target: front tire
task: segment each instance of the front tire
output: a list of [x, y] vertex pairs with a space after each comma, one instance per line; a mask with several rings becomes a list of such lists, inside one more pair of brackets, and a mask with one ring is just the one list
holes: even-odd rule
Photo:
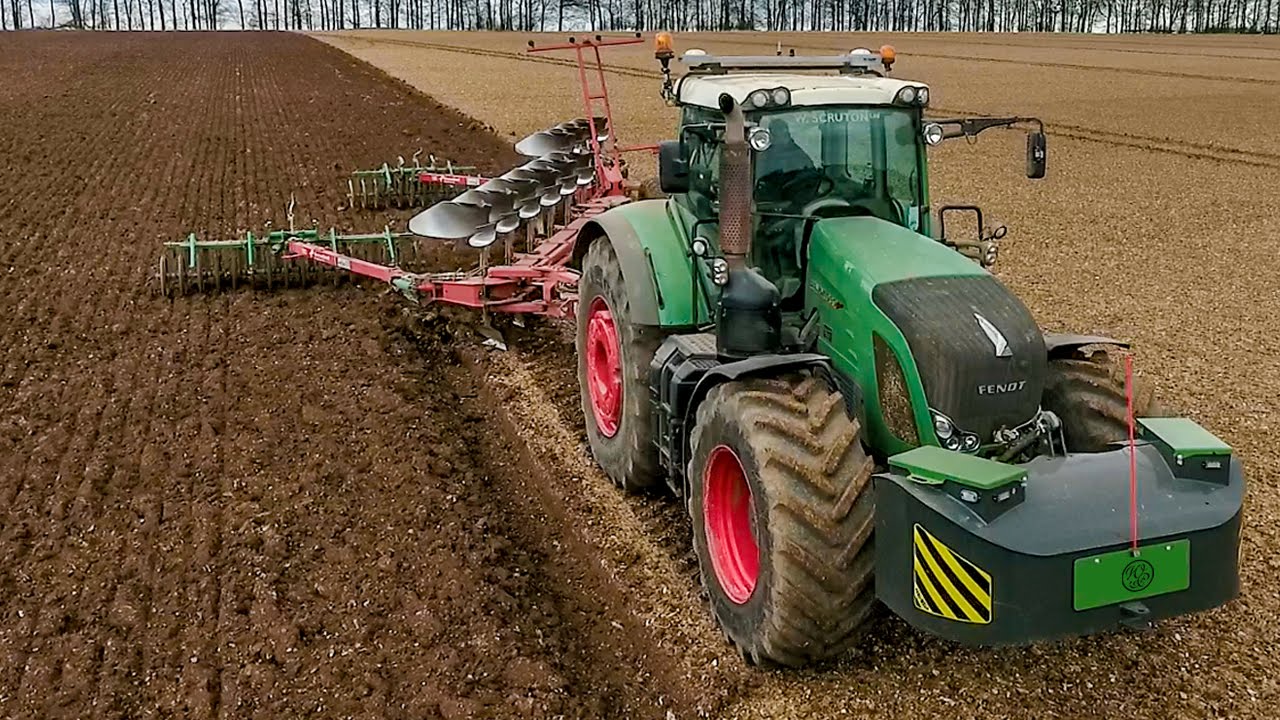
[[649, 366], [663, 335], [658, 328], [636, 325], [632, 319], [629, 297], [618, 259], [607, 237], [600, 237], [592, 243], [584, 256], [579, 287], [576, 342], [579, 386], [585, 427], [593, 456], [612, 481], [627, 491], [636, 491], [656, 485], [661, 479], [657, 451], [652, 441], [653, 433], [649, 395]]
[[783, 379], [751, 379], [726, 383], [713, 389], [699, 407], [692, 435], [689, 508], [702, 578], [716, 620], [749, 662], [800, 666], [833, 657], [850, 647], [875, 606], [873, 530], [874, 526], [873, 463], [861, 445], [859, 423], [847, 415], [843, 398], [818, 378], [804, 374]]
[[[1042, 406], [1057, 414], [1062, 421], [1068, 451], [1090, 453], [1114, 449], [1114, 443], [1128, 440], [1128, 418], [1124, 358], [1127, 351], [1117, 346], [1089, 346], [1076, 351], [1072, 356], [1050, 360]], [[1169, 416], [1169, 412], [1156, 398], [1152, 388], [1134, 379], [1133, 407], [1135, 418]]]

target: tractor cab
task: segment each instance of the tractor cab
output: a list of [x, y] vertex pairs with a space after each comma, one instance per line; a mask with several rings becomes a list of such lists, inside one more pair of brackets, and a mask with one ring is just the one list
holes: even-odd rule
[[[722, 98], [730, 98], [743, 112], [751, 157], [749, 191], [752, 202], [752, 253], [748, 260], [779, 288], [783, 302], [799, 302], [807, 236], [817, 218], [868, 215], [919, 232], [928, 232], [927, 179], [921, 115], [930, 95], [926, 85], [884, 77], [893, 57], [861, 51], [832, 58], [762, 57], [716, 58], [691, 49], [683, 59], [690, 72], [664, 90], [668, 101], [681, 107], [679, 137], [665, 148], [661, 179], [665, 190], [676, 195], [675, 203], [695, 222], [718, 216], [719, 198], [725, 191], [720, 172], [725, 115], [721, 108]], [[807, 71], [835, 69], [836, 74], [815, 74]]]
[[752, 74], [732, 77], [733, 83], [707, 82], [698, 77], [681, 85], [685, 94], [680, 131], [689, 174], [688, 191], [676, 200], [691, 217], [715, 217], [720, 185], [720, 141], [715, 132], [725, 121], [715, 105], [718, 92], [728, 90], [750, 102], [753, 92], [763, 105], [746, 112], [752, 154], [751, 191], [754, 207], [752, 263], [778, 285], [784, 301], [798, 296], [808, 234], [817, 218], [859, 215], [876, 217], [918, 232], [929, 232], [924, 143], [918, 129], [920, 106], [881, 104], [904, 86], [913, 88], [912, 97], [927, 97], [927, 87], [892, 81], [885, 87], [848, 77]]
[[[1021, 118], [934, 120], [924, 118], [931, 92], [923, 83], [887, 77], [897, 55], [888, 45], [875, 52], [859, 48], [846, 55], [821, 57], [773, 56], [719, 57], [690, 49], [681, 59], [689, 71], [677, 81], [670, 76], [671, 49], [660, 46], [657, 55], [664, 68], [664, 98], [681, 109], [677, 139], [660, 146], [660, 182], [679, 210], [711, 242], [720, 231], [721, 198], [732, 193], [750, 196], [751, 251], [745, 260], [778, 288], [784, 308], [801, 305], [811, 231], [820, 219], [855, 216], [875, 218], [924, 236], [934, 236], [928, 193], [927, 148], [949, 137], [972, 136], [989, 127], [1039, 121]], [[727, 119], [723, 106], [728, 102], [741, 111], [748, 157], [749, 186], [730, 188], [722, 171]], [[1005, 230], [984, 231], [979, 208], [944, 207], [939, 213], [974, 212], [979, 220], [978, 238], [966, 241], [943, 237], [939, 240], [989, 267], [995, 260], [995, 243]], [[1044, 134], [1038, 130], [1028, 146], [1028, 176], [1044, 177]]]

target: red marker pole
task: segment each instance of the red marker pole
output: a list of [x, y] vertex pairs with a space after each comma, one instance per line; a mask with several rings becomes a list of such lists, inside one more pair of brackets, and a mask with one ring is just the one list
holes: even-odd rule
[[1130, 457], [1130, 531], [1133, 555], [1138, 555], [1138, 508], [1137, 499], [1135, 421], [1133, 403], [1133, 379], [1132, 356], [1126, 355], [1125, 362], [1125, 378]]

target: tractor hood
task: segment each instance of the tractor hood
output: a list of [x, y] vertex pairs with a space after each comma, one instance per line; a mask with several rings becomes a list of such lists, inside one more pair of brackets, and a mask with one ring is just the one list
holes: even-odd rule
[[883, 318], [851, 319], [849, 324], [894, 349], [908, 384], [917, 376], [930, 410], [947, 416], [960, 430], [977, 435], [981, 443], [989, 443], [996, 429], [1017, 427], [1032, 419], [1039, 407], [1047, 370], [1047, 356], [1042, 333], [1027, 307], [992, 275], [972, 261], [932, 239], [895, 224], [869, 216], [823, 219], [814, 226], [810, 242], [810, 268], [827, 277], [827, 292], [840, 297], [838, 305], [844, 313], [866, 312]]

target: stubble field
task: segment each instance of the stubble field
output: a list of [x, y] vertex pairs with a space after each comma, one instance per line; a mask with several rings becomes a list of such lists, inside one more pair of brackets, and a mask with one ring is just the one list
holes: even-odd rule
[[[887, 620], [879, 638], [833, 671], [768, 675], [733, 705], [733, 715], [763, 717], [839, 714], [979, 716], [1164, 717], [1263, 716], [1280, 683], [1266, 659], [1280, 648], [1280, 589], [1269, 550], [1277, 540], [1277, 452], [1269, 439], [1280, 421], [1280, 346], [1273, 309], [1280, 300], [1280, 222], [1264, 209], [1280, 201], [1280, 153], [1269, 119], [1280, 106], [1280, 43], [1273, 38], [772, 34], [677, 34], [677, 51], [693, 47], [726, 54], [772, 54], [779, 43], [804, 55], [891, 43], [899, 50], [895, 74], [931, 84], [933, 115], [1033, 115], [1045, 120], [1050, 136], [1050, 178], [1036, 183], [1022, 177], [1022, 135], [993, 130], [972, 147], [956, 141], [933, 152], [931, 179], [935, 203], [975, 201], [1010, 228], [997, 270], [1047, 327], [1109, 334], [1136, 342], [1140, 371], [1153, 378], [1163, 395], [1241, 450], [1249, 466], [1251, 488], [1243, 547], [1244, 598], [1224, 610], [1163, 625], [1156, 634], [1088, 639], [1031, 649], [973, 653], [920, 637]], [[528, 35], [358, 32], [322, 38], [487, 123], [512, 140], [572, 115], [581, 105], [572, 60], [523, 52]], [[609, 51], [605, 58], [618, 131], [624, 144], [650, 143], [671, 137], [676, 113], [659, 101], [660, 74], [648, 43]], [[652, 174], [651, 159], [632, 156], [637, 176]], [[531, 39], [550, 43], [563, 38], [549, 33]], [[541, 354], [527, 361], [545, 368]]]
[[[561, 62], [523, 55], [524, 36], [415, 33], [346, 33], [322, 38], [427, 94], [431, 99], [332, 48], [293, 34], [27, 34], [0, 45], [0, 229], [0, 635], [0, 717], [831, 717], [1268, 717], [1280, 698], [1280, 585], [1276, 562], [1280, 349], [1277, 331], [1280, 152], [1269, 122], [1280, 105], [1280, 44], [1257, 38], [862, 37], [729, 35], [677, 39], [712, 51], [769, 52], [779, 40], [803, 53], [888, 41], [900, 48], [899, 74], [932, 83], [938, 113], [1038, 114], [1050, 128], [1050, 178], [1037, 184], [1021, 178], [1021, 138], [998, 132], [935, 153], [935, 200], [976, 200], [1011, 227], [998, 271], [1048, 326], [1130, 337], [1163, 395], [1241, 449], [1251, 476], [1243, 559], [1244, 597], [1222, 610], [1166, 623], [1149, 635], [1113, 635], [1016, 650], [968, 651], [923, 636], [885, 616], [862, 648], [830, 667], [801, 673], [749, 670], [720, 639], [699, 596], [683, 513], [670, 498], [623, 498], [592, 466], [584, 449], [568, 336], [550, 324], [511, 334], [512, 351], [488, 355], [445, 318], [410, 313], [378, 288], [356, 286], [167, 300], [150, 295], [146, 278], [161, 242], [189, 231], [225, 235], [279, 221], [291, 193], [302, 217], [355, 230], [402, 222], [408, 214], [344, 212], [340, 181], [350, 171], [423, 148], [494, 171], [512, 164], [514, 138], [579, 114], [575, 73]], [[609, 55], [616, 121], [626, 143], [668, 138], [675, 114], [657, 100], [657, 71], [645, 46]]]

